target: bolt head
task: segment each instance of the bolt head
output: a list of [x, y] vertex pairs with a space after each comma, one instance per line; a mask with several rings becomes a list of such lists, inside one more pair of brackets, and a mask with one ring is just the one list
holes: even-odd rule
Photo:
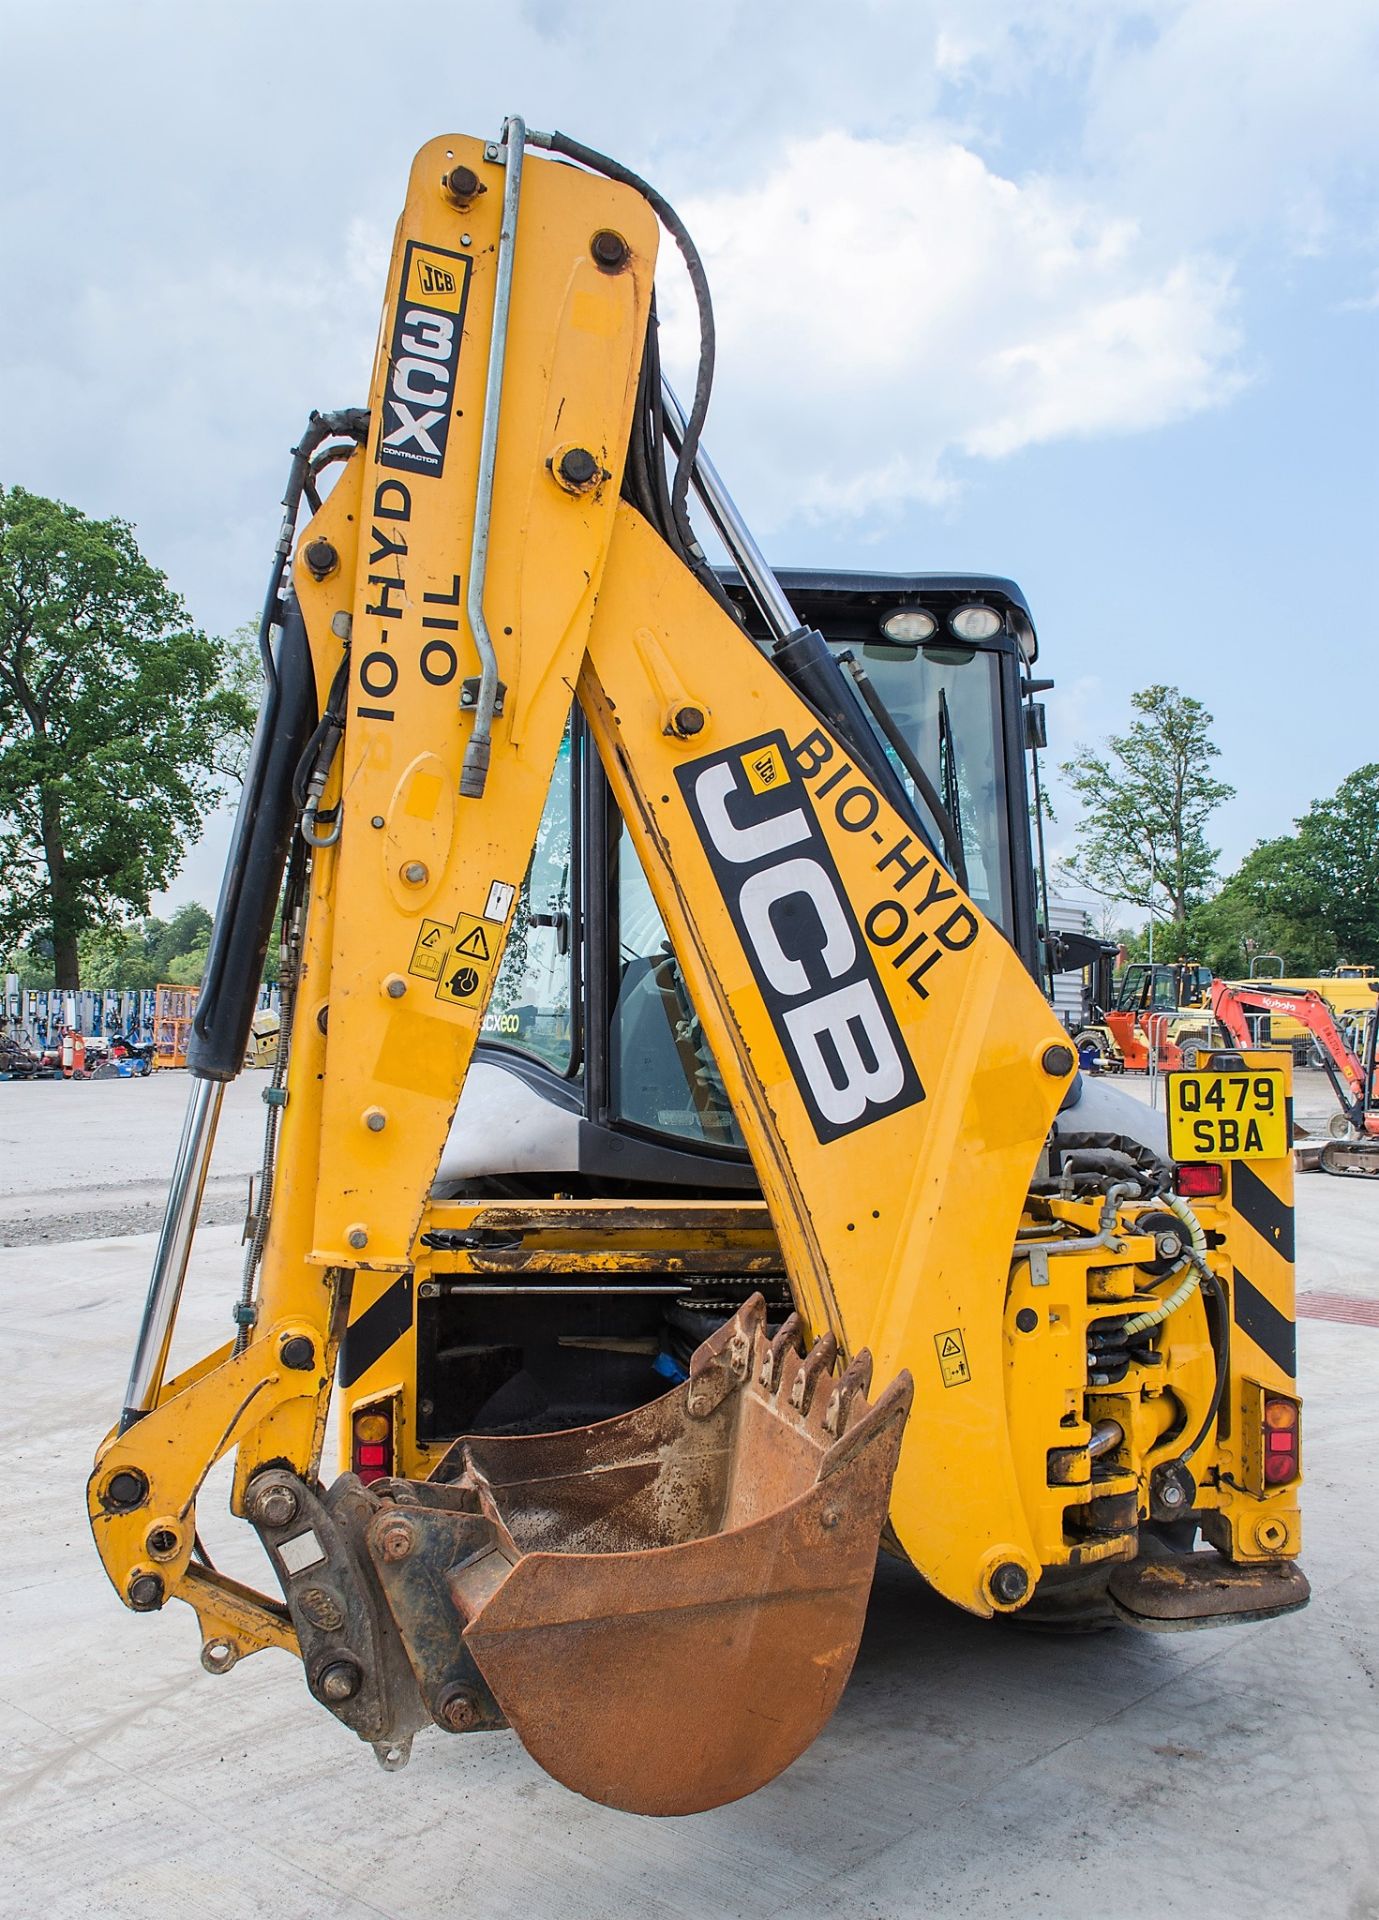
[[251, 1519], [257, 1524], [276, 1529], [290, 1525], [299, 1512], [299, 1497], [289, 1485], [276, 1483], [255, 1491], [251, 1490], [249, 1505]]
[[566, 450], [560, 461], [558, 470], [559, 478], [569, 486], [576, 488], [586, 488], [593, 482], [600, 472], [599, 464], [591, 452], [584, 448], [574, 447]]
[[406, 863], [402, 870], [402, 879], [410, 885], [423, 885], [429, 877], [429, 871], [425, 864], [419, 861], [414, 861]]
[[616, 272], [626, 265], [630, 257], [630, 248], [622, 236], [610, 229], [596, 231], [591, 240], [590, 247], [591, 254], [598, 266], [606, 271]]
[[280, 1349], [280, 1357], [283, 1365], [290, 1370], [307, 1371], [315, 1365], [315, 1349], [313, 1341], [308, 1336], [290, 1336], [283, 1340]]
[[161, 1576], [153, 1573], [146, 1573], [135, 1576], [130, 1582], [127, 1592], [129, 1604], [134, 1611], [153, 1611], [161, 1608], [164, 1598], [164, 1584]]
[[362, 1671], [355, 1661], [347, 1659], [338, 1659], [329, 1663], [318, 1676], [316, 1689], [320, 1698], [328, 1704], [342, 1704], [355, 1696], [359, 1691], [363, 1681]]
[[1068, 1045], [1054, 1044], [1045, 1049], [1041, 1061], [1044, 1071], [1053, 1077], [1063, 1077], [1072, 1071], [1076, 1063], [1076, 1056]]
[[111, 1512], [127, 1512], [136, 1509], [148, 1496], [149, 1484], [145, 1475], [137, 1469], [123, 1469], [112, 1475], [104, 1493], [101, 1503]]
[[303, 557], [309, 570], [318, 581], [327, 578], [339, 565], [339, 555], [332, 543], [324, 539], [313, 540], [305, 549]]
[[413, 1525], [402, 1515], [394, 1515], [378, 1526], [375, 1536], [379, 1553], [386, 1563], [396, 1563], [406, 1559], [412, 1552], [416, 1544], [416, 1534]]
[[362, 1227], [352, 1227], [347, 1234], [347, 1242], [352, 1249], [359, 1251], [367, 1247], [368, 1243], [368, 1234], [366, 1229]]
[[377, 830], [382, 830], [386, 824], [385, 817], [379, 814], [375, 814], [371, 819], [371, 827]]
[[384, 1111], [378, 1108], [372, 1108], [366, 1111], [364, 1118], [366, 1128], [373, 1132], [381, 1132], [386, 1127], [387, 1117]]
[[385, 990], [388, 997], [396, 999], [403, 997], [407, 990], [407, 983], [401, 976], [393, 975], [385, 981]]
[[1170, 1482], [1163, 1487], [1160, 1497], [1164, 1505], [1168, 1507], [1175, 1507], [1183, 1503], [1185, 1497], [1183, 1488], [1174, 1482]]
[[472, 1689], [462, 1686], [455, 1686], [442, 1695], [437, 1710], [440, 1723], [450, 1731], [461, 1732], [471, 1730], [480, 1724], [482, 1715], [479, 1699]]
[[487, 190], [474, 171], [466, 165], [458, 165], [443, 177], [443, 187], [449, 198], [459, 207], [464, 208], [475, 198]]
[[692, 705], [684, 705], [675, 712], [673, 724], [675, 731], [681, 737], [690, 737], [698, 735], [705, 727], [705, 715], [702, 708]]
[[1024, 1568], [1015, 1562], [1007, 1562], [996, 1566], [990, 1577], [990, 1590], [993, 1598], [1001, 1605], [1015, 1605], [1024, 1599], [1029, 1589], [1029, 1578]]

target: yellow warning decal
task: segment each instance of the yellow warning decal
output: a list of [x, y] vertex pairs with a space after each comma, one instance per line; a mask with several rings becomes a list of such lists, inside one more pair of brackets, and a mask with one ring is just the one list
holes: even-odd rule
[[477, 1009], [486, 996], [499, 939], [492, 926], [476, 916], [461, 914], [458, 919], [449, 948], [437, 976], [436, 997], [451, 1004]]
[[450, 924], [430, 919], [423, 919], [408, 967], [409, 975], [435, 981], [439, 979], [452, 931]]
[[767, 744], [742, 756], [741, 763], [752, 792], [761, 794], [789, 783], [790, 774], [780, 750], [775, 744]]
[[954, 1328], [934, 1335], [934, 1340], [943, 1381], [946, 1388], [968, 1383], [971, 1377], [961, 1328]]

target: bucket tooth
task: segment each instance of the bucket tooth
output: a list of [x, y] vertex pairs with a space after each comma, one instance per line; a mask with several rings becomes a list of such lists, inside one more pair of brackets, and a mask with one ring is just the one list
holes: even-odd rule
[[[591, 1427], [544, 1435], [470, 1437], [447, 1455], [445, 1484], [424, 1489], [450, 1511], [435, 1515], [425, 1567], [404, 1579], [411, 1557], [385, 1563], [385, 1534], [370, 1542], [425, 1700], [448, 1702], [445, 1725], [460, 1730], [453, 1702], [468, 1658], [494, 1708], [472, 1717], [490, 1727], [501, 1713], [536, 1760], [564, 1784], [600, 1803], [644, 1814], [686, 1814], [752, 1793], [796, 1759], [827, 1722], [845, 1686], [859, 1641], [912, 1387], [904, 1373], [869, 1407], [865, 1354], [833, 1380], [836, 1343], [827, 1333], [805, 1354], [796, 1318], [769, 1339], [764, 1303], [756, 1296], [694, 1353], [687, 1381], [656, 1401]], [[436, 1632], [436, 1606], [451, 1608], [451, 1640]], [[455, 1538], [453, 1559], [441, 1549], [441, 1520]], [[408, 1607], [425, 1607], [424, 1631], [405, 1617]], [[446, 1663], [444, 1674], [420, 1671], [429, 1660]]]
[[746, 1381], [751, 1371], [754, 1343], [765, 1330], [766, 1310], [763, 1295], [752, 1294], [738, 1311], [697, 1348], [690, 1361], [686, 1409], [693, 1418], [705, 1418], [715, 1410], [732, 1391]]
[[870, 1388], [872, 1373], [872, 1360], [869, 1350], [863, 1349], [852, 1359], [835, 1385], [828, 1401], [824, 1417], [824, 1428], [827, 1433], [836, 1438], [847, 1430], [852, 1404], [859, 1396], [864, 1400]]
[[829, 1376], [837, 1355], [837, 1343], [831, 1332], [825, 1332], [806, 1353], [796, 1369], [789, 1393], [790, 1404], [802, 1414], [809, 1415], [821, 1378]]
[[802, 1358], [804, 1350], [803, 1324], [798, 1313], [792, 1312], [767, 1346], [758, 1375], [761, 1384], [769, 1393], [779, 1389], [786, 1356], [791, 1353]]

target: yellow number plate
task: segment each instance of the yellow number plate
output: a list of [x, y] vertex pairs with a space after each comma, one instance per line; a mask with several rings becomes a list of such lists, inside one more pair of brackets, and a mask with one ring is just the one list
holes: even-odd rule
[[1173, 1161], [1212, 1161], [1284, 1158], [1289, 1150], [1283, 1074], [1268, 1071], [1172, 1072], [1165, 1076], [1169, 1151]]

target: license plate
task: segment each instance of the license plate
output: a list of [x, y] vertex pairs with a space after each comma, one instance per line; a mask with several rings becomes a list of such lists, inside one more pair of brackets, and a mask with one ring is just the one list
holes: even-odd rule
[[1284, 1158], [1289, 1147], [1283, 1074], [1267, 1071], [1176, 1071], [1165, 1075], [1169, 1154], [1175, 1162]]

